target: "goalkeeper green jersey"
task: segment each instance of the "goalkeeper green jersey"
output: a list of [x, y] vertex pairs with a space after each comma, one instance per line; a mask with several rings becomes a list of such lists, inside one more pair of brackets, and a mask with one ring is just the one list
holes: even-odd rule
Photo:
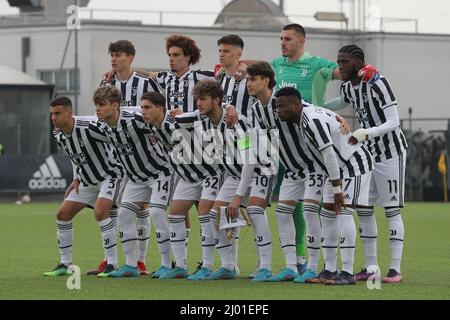
[[303, 99], [318, 106], [323, 106], [325, 97], [326, 87], [329, 81], [332, 80], [332, 72], [337, 67], [336, 63], [320, 57], [311, 55], [306, 51], [300, 58], [293, 62], [289, 61], [288, 57], [280, 57], [272, 61], [272, 65], [275, 71], [276, 83], [277, 81], [276, 90], [286, 86], [291, 86], [297, 88], [300, 92]]

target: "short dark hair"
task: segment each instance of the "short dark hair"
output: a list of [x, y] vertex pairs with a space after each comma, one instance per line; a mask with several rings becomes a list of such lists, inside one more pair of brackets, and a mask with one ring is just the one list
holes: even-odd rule
[[104, 104], [107, 100], [111, 103], [118, 102], [120, 106], [121, 98], [121, 91], [116, 88], [112, 86], [100, 86], [95, 92], [93, 96], [93, 101], [95, 105], [102, 104]]
[[276, 98], [284, 96], [294, 96], [300, 100], [301, 102], [301, 96], [300, 91], [293, 87], [287, 86], [278, 90], [275, 94], [275, 96]]
[[220, 100], [222, 100], [224, 93], [223, 89], [220, 83], [214, 80], [206, 80], [204, 81], [199, 81], [194, 87], [194, 94], [195, 98], [208, 96], [212, 98], [213, 99], [220, 98]]
[[232, 45], [240, 47], [242, 50], [244, 47], [244, 43], [241, 37], [235, 34], [231, 34], [222, 37], [217, 41], [217, 45], [224, 44]]
[[260, 76], [264, 78], [269, 78], [269, 88], [272, 89], [275, 85], [276, 84], [275, 79], [275, 75], [273, 70], [270, 64], [266, 62], [261, 62], [253, 64], [252, 64], [248, 66], [247, 71], [248, 75], [253, 76]]
[[175, 35], [170, 36], [166, 38], [166, 48], [167, 54], [172, 46], [180, 47], [183, 51], [184, 55], [190, 57], [189, 65], [193, 65], [199, 62], [201, 55], [201, 49], [199, 49], [194, 40], [189, 37], [181, 35]]
[[130, 41], [126, 40], [120, 40], [109, 44], [108, 51], [108, 53], [119, 52], [123, 52], [129, 55], [135, 56], [135, 48], [133, 44]]
[[300, 24], [292, 23], [294, 24], [289, 24], [285, 26], [284, 26], [282, 30], [293, 30], [297, 33], [303, 36], [304, 37], [306, 37], [306, 33], [304, 28]]
[[165, 108], [166, 101], [165, 96], [158, 92], [147, 92], [142, 95], [141, 100], [147, 100], [151, 102], [151, 103], [155, 105], [164, 107]]
[[347, 45], [342, 47], [339, 51], [339, 53], [343, 52], [344, 53], [348, 53], [354, 57], [362, 60], [362, 61], [364, 64], [365, 56], [364, 52], [359, 46], [352, 44], [351, 45]]
[[72, 101], [66, 96], [61, 96], [57, 97], [50, 102], [50, 106], [54, 107], [57, 106], [69, 107], [72, 108]]

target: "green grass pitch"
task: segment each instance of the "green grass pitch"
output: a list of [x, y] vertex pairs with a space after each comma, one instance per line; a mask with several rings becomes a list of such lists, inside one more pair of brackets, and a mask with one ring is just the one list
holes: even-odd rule
[[[355, 286], [339, 287], [330, 287], [322, 285], [302, 285], [291, 282], [277, 283], [251, 283], [245, 276], [252, 272], [256, 263], [255, 250], [251, 228], [242, 228], [239, 247], [239, 265], [242, 275], [235, 281], [214, 281], [160, 280], [147, 277], [116, 279], [103, 279], [82, 275], [80, 290], [67, 290], [65, 277], [49, 278], [43, 276], [43, 272], [51, 270], [60, 259], [56, 244], [55, 214], [58, 203], [32, 203], [24, 205], [0, 204], [1, 243], [0, 248], [0, 299], [205, 299], [263, 299], [299, 299], [450, 299], [450, 204], [428, 203], [408, 203], [403, 214], [406, 232], [402, 271], [405, 281], [400, 284], [381, 284], [380, 290], [369, 290], [364, 283], [359, 283]], [[97, 265], [102, 256], [100, 233], [91, 210], [84, 210], [74, 220], [74, 263], [80, 267], [82, 274]], [[377, 214], [379, 236], [378, 243], [379, 263], [384, 277], [389, 268], [389, 246], [386, 220], [382, 211], [378, 209]], [[201, 253], [199, 245], [199, 227], [195, 212], [191, 212], [192, 225], [189, 247], [189, 264], [190, 272], [194, 269]], [[268, 211], [273, 237], [273, 270], [276, 271], [283, 267], [284, 260], [277, 236], [277, 229], [273, 206]], [[159, 255], [153, 233], [146, 264], [153, 272], [159, 265]], [[362, 245], [358, 238], [356, 253], [355, 273], [363, 266]], [[216, 267], [220, 264], [216, 254]], [[120, 245], [119, 254], [123, 263]]]

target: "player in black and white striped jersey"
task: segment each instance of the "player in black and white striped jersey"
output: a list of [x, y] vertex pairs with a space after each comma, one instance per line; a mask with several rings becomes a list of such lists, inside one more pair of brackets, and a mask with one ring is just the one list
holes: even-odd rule
[[151, 132], [147, 127], [141, 115], [136, 113], [131, 113], [119, 109], [120, 101], [120, 93], [115, 87], [105, 86], [96, 90], [93, 99], [96, 106], [96, 114], [100, 120], [90, 125], [91, 133], [93, 137], [102, 141], [110, 142], [116, 151], [125, 169], [129, 179], [125, 187], [119, 211], [119, 225], [122, 244], [126, 259], [126, 264], [118, 270], [108, 274], [113, 277], [139, 276], [136, 255], [138, 233], [134, 221], [134, 216], [138, 210], [142, 208], [145, 203], [150, 203], [149, 211], [156, 228], [157, 237], [162, 260], [161, 268], [165, 270], [170, 268], [169, 232], [166, 221], [166, 210], [170, 196], [171, 182], [171, 171], [168, 163], [157, 140], [152, 138]]
[[[285, 255], [286, 263], [284, 270], [270, 278], [269, 281], [281, 281], [294, 280], [298, 282], [305, 282], [298, 277], [295, 246], [296, 234], [293, 216], [297, 203], [303, 200], [308, 203], [308, 210], [305, 210], [305, 217], [309, 242], [308, 251], [310, 258], [308, 262], [308, 275], [316, 276], [320, 247], [320, 225], [317, 218], [324, 182], [324, 174], [319, 166], [315, 164], [311, 154], [307, 148], [300, 129], [298, 125], [279, 119], [276, 110], [276, 94], [274, 90], [274, 73], [270, 65], [266, 61], [251, 65], [248, 69], [247, 81], [249, 93], [259, 98], [252, 106], [252, 113], [255, 119], [254, 121], [259, 127], [267, 129], [273, 128], [279, 130], [280, 158], [281, 162], [287, 170], [282, 181], [276, 212], [278, 223], [281, 243]], [[304, 186], [308, 178], [308, 184]]]
[[[146, 92], [161, 91], [156, 82], [147, 76], [133, 70], [132, 65], [136, 52], [134, 45], [129, 40], [120, 40], [109, 44], [108, 51], [111, 57], [112, 77], [109, 82], [111, 85], [116, 87], [121, 93], [121, 107], [140, 107], [141, 95]], [[147, 250], [148, 246], [150, 229], [151, 228], [148, 207], [146, 204], [142, 210], [137, 211], [138, 245], [138, 256], [139, 254], [138, 268], [141, 274], [148, 274], [144, 261], [147, 254]], [[97, 269], [101, 270], [102, 262]], [[119, 202], [121, 199], [122, 191], [119, 196]], [[105, 80], [101, 82], [104, 84]], [[115, 214], [117, 219], [117, 212]]]
[[[373, 166], [373, 161], [369, 152], [363, 145], [352, 146], [347, 143], [351, 133], [341, 134], [340, 125], [334, 112], [319, 107], [302, 105], [300, 93], [295, 89], [287, 87], [280, 90], [277, 94], [278, 99], [283, 99], [283, 102], [277, 101], [277, 111], [280, 118], [287, 121], [293, 122], [301, 126], [302, 133], [315, 161], [323, 168], [328, 178], [324, 188], [323, 201], [323, 206], [320, 213], [322, 228], [322, 248], [324, 253], [325, 267], [318, 277], [305, 280], [309, 283], [325, 283], [333, 285], [348, 285], [356, 283], [353, 274], [353, 268], [356, 234], [356, 228], [353, 217], [354, 209], [356, 205], [368, 205], [371, 174]], [[341, 250], [342, 270], [337, 276], [337, 263], [336, 259], [338, 242]]]
[[340, 49], [338, 55], [338, 65], [344, 82], [341, 87], [341, 99], [351, 104], [361, 124], [361, 129], [354, 131], [352, 143], [363, 142], [373, 156], [375, 161], [371, 184], [369, 207], [358, 209], [361, 227], [360, 236], [365, 248], [365, 268], [355, 276], [362, 281], [367, 279], [370, 275], [367, 271], [368, 266], [378, 266], [376, 248], [377, 228], [373, 208], [374, 204], [384, 207], [390, 230], [390, 236], [391, 260], [390, 269], [383, 281], [391, 283], [397, 283], [402, 281], [402, 276], [400, 268], [403, 248], [404, 227], [401, 214], [401, 209], [404, 205], [404, 184], [407, 142], [400, 126], [396, 99], [388, 80], [382, 75], [376, 79], [368, 81], [362, 81], [358, 74], [359, 68], [365, 63], [363, 50], [355, 45], [347, 45]]
[[94, 208], [95, 216], [101, 230], [103, 246], [105, 251], [107, 263], [105, 273], [109, 272], [115, 269], [118, 263], [115, 224], [108, 214], [112, 207], [119, 190], [121, 181], [123, 177], [123, 167], [118, 161], [116, 153], [108, 148], [106, 143], [95, 140], [92, 136], [89, 129], [89, 123], [92, 117], [76, 117], [72, 115], [72, 103], [68, 97], [58, 97], [51, 102], [50, 112], [52, 121], [55, 127], [60, 130], [55, 131], [54, 136], [59, 146], [69, 157], [74, 168], [74, 179], [66, 192], [64, 201], [57, 213], [57, 235], [61, 258], [61, 262], [53, 271], [45, 273], [46, 276], [58, 276], [68, 274], [72, 263], [72, 242], [73, 236], [72, 219], [79, 211], [88, 206]]
[[[235, 34], [232, 34], [221, 37], [217, 42], [219, 53], [219, 60], [221, 68], [223, 68], [223, 73], [219, 75], [218, 80], [221, 84], [224, 91], [224, 96], [222, 101], [223, 105], [231, 105], [235, 107], [238, 114], [245, 116], [247, 121], [253, 119], [250, 113], [252, 103], [254, 102], [254, 98], [248, 94], [246, 78], [239, 80], [234, 76], [240, 64], [240, 59], [242, 56], [244, 45], [242, 38]], [[239, 276], [238, 257], [238, 242], [240, 229], [238, 227], [235, 231], [232, 244], [233, 250], [233, 255], [236, 272]]]
[[[120, 106], [123, 107], [134, 107], [139, 106], [142, 95], [146, 92], [159, 92], [161, 91], [156, 82], [152, 79], [143, 74], [134, 71], [131, 66], [136, 53], [134, 45], [129, 40], [120, 40], [109, 44], [108, 52], [111, 56], [111, 63], [113, 76], [109, 83], [116, 87], [121, 93], [122, 100]], [[105, 83], [104, 79], [101, 83]]]
[[195, 127], [196, 123], [200, 124], [198, 111], [172, 117], [165, 107], [165, 98], [160, 93], [149, 93], [144, 95], [141, 104], [143, 116], [163, 146], [170, 160], [180, 179], [176, 185], [171, 204], [171, 211], [169, 216], [171, 237], [171, 244], [174, 257], [177, 266], [159, 278], [161, 279], [184, 278], [188, 277], [186, 260], [185, 239], [186, 235], [185, 214], [197, 200], [202, 239], [202, 268], [188, 279], [203, 274], [207, 271], [211, 271], [214, 259], [214, 239], [212, 227], [209, 217], [209, 212], [221, 185], [222, 175], [217, 165], [213, 161], [208, 164], [203, 157], [204, 153], [202, 146], [202, 141], [195, 141], [194, 138], [197, 131]]
[[201, 56], [200, 50], [193, 39], [183, 35], [170, 35], [166, 40], [166, 50], [169, 57], [170, 71], [167, 71], [158, 73], [156, 79], [159, 85], [165, 90], [166, 102], [166, 109], [171, 110], [178, 108], [185, 112], [191, 112], [197, 109], [197, 105], [193, 93], [193, 88], [197, 82], [209, 79], [214, 79], [214, 74], [212, 71], [198, 70], [193, 70], [189, 67], [198, 63]]

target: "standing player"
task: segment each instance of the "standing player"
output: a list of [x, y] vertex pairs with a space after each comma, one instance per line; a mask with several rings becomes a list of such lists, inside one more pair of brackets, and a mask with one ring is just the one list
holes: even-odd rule
[[170, 249], [168, 243], [169, 233], [166, 220], [166, 210], [170, 194], [171, 174], [168, 162], [156, 140], [152, 139], [151, 132], [147, 128], [141, 115], [120, 110], [119, 107], [121, 99], [120, 92], [116, 88], [105, 86], [96, 90], [93, 100], [96, 106], [96, 114], [101, 121], [90, 125], [92, 135], [97, 139], [110, 142], [118, 154], [128, 176], [128, 180], [124, 190], [119, 211], [119, 226], [122, 245], [126, 260], [126, 264], [116, 271], [108, 274], [113, 277], [139, 276], [136, 253], [138, 234], [134, 217], [138, 211], [143, 209], [144, 205], [150, 203], [149, 211], [156, 228], [156, 233], [162, 261], [161, 269], [170, 267]]
[[341, 96], [345, 102], [351, 103], [358, 117], [362, 128], [355, 131], [352, 136], [350, 143], [362, 142], [372, 154], [375, 161], [370, 192], [369, 207], [357, 208], [360, 221], [360, 237], [364, 244], [365, 258], [366, 268], [355, 276], [360, 280], [366, 280], [370, 275], [366, 269], [370, 265], [377, 265], [377, 256], [376, 247], [377, 229], [373, 206], [377, 204], [384, 207], [390, 231], [391, 262], [389, 271], [383, 282], [396, 283], [403, 281], [400, 267], [403, 247], [404, 233], [404, 227], [401, 214], [401, 209], [404, 205], [404, 181], [407, 143], [401, 128], [397, 108], [397, 102], [392, 89], [387, 79], [383, 76], [371, 83], [363, 81], [358, 77], [358, 71], [364, 63], [364, 52], [357, 45], [347, 45], [340, 49], [338, 55], [338, 63], [342, 78], [345, 82], [341, 85]]
[[[160, 91], [156, 82], [152, 79], [133, 70], [132, 65], [136, 52], [134, 45], [129, 40], [120, 40], [109, 44], [108, 52], [111, 56], [112, 78], [108, 81], [121, 92], [121, 98], [120, 107], [139, 107], [141, 96], [146, 92]], [[147, 255], [147, 251], [151, 228], [148, 207], [145, 205], [143, 209], [137, 212], [138, 246], [138, 266], [139, 272], [143, 275], [147, 275], [148, 273], [145, 263], [145, 259]], [[103, 260], [96, 270], [88, 272], [88, 274], [96, 274], [102, 271], [106, 263]], [[117, 221], [117, 212], [110, 212], [110, 216]]]
[[[242, 115], [249, 120], [252, 119], [251, 112], [251, 106], [254, 101], [254, 97], [250, 96], [247, 89], [247, 79], [238, 80], [234, 75], [240, 63], [244, 46], [244, 42], [238, 35], [230, 34], [220, 38], [217, 42], [219, 49], [219, 56], [220, 66], [224, 69], [224, 73], [219, 78], [224, 94], [222, 101], [223, 105], [231, 105], [235, 107], [238, 114]], [[237, 264], [238, 254], [239, 227], [234, 233], [233, 244], [233, 255], [236, 273], [239, 274], [239, 269]]]
[[58, 144], [71, 160], [74, 170], [74, 180], [66, 191], [64, 201], [57, 213], [57, 237], [61, 258], [61, 262], [53, 271], [44, 273], [48, 276], [58, 276], [70, 274], [70, 267], [72, 263], [72, 244], [73, 234], [72, 221], [76, 214], [84, 208], [90, 206], [94, 208], [95, 217], [102, 233], [103, 245], [106, 254], [107, 262], [104, 272], [99, 275], [104, 276], [113, 271], [117, 266], [118, 261], [116, 236], [114, 223], [108, 215], [120, 187], [120, 182], [123, 176], [123, 168], [118, 162], [117, 155], [108, 148], [106, 143], [93, 140], [89, 130], [89, 117], [72, 117], [72, 103], [68, 97], [59, 97], [51, 102], [50, 113], [54, 126], [61, 130], [55, 133], [55, 138]]
[[[301, 97], [298, 91], [289, 87], [278, 92], [278, 98], [287, 97], [293, 103], [277, 103], [277, 111], [281, 119], [301, 125], [302, 134], [315, 160], [327, 175], [328, 179], [324, 187], [323, 205], [320, 215], [322, 226], [322, 246], [324, 254], [325, 268], [316, 278], [307, 279], [306, 283], [326, 283], [332, 285], [348, 285], [356, 283], [353, 274], [353, 268], [356, 234], [356, 228], [353, 217], [355, 205], [364, 205], [368, 203], [368, 194], [373, 163], [369, 153], [363, 145], [351, 146], [347, 143], [350, 134], [343, 135], [340, 131], [340, 125], [334, 112], [313, 106], [302, 106]], [[341, 250], [342, 272], [337, 276], [337, 250], [338, 242]], [[338, 238], [340, 230], [340, 240]]]
[[[196, 122], [200, 124], [198, 111], [172, 117], [170, 111], [166, 110], [164, 96], [157, 93], [150, 93], [143, 96], [142, 101], [142, 111], [145, 121], [149, 123], [153, 131], [164, 148], [171, 162], [172, 166], [180, 177], [175, 189], [172, 199], [169, 218], [170, 230], [170, 240], [176, 266], [158, 278], [163, 279], [186, 278], [193, 280], [208, 276], [212, 271], [214, 259], [214, 236], [209, 214], [221, 184], [222, 174], [216, 164], [206, 162], [203, 156], [202, 144], [192, 138], [200, 131], [194, 127]], [[186, 236], [185, 213], [198, 201], [199, 220], [201, 229], [202, 257], [202, 265], [198, 271], [188, 277], [185, 243]]]
[[290, 123], [280, 120], [276, 113], [275, 100], [275, 93], [272, 89], [274, 73], [269, 64], [264, 62], [251, 65], [248, 69], [248, 89], [250, 94], [260, 99], [252, 107], [252, 113], [259, 127], [266, 129], [277, 128], [280, 133], [280, 155], [281, 163], [288, 169], [285, 174], [276, 211], [279, 228], [280, 242], [286, 257], [286, 267], [283, 271], [268, 280], [273, 281], [293, 280], [298, 276], [295, 249], [295, 233], [293, 215], [296, 204], [303, 199], [305, 179], [310, 178], [310, 185], [307, 193], [310, 203], [308, 214], [308, 221], [313, 221], [308, 224], [308, 235], [313, 242], [310, 243], [310, 255], [314, 257], [311, 262], [309, 275], [316, 276], [313, 270], [317, 271], [317, 267], [320, 250], [320, 225], [316, 229], [318, 208], [317, 204], [321, 199], [321, 191], [324, 180], [320, 169], [314, 165], [311, 155], [307, 149], [299, 128]]

